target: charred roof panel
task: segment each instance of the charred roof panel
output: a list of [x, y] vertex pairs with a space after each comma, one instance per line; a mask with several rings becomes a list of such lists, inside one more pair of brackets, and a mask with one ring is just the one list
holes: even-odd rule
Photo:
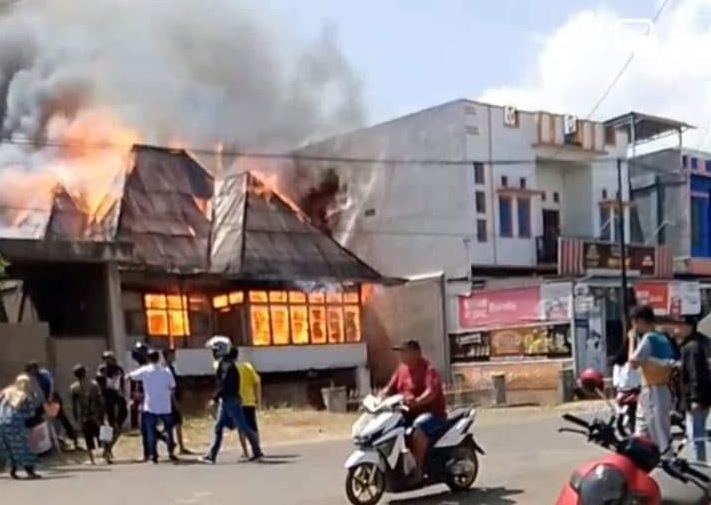
[[136, 259], [147, 266], [164, 268], [170, 271], [207, 271], [209, 267], [208, 254], [211, 227], [210, 218], [210, 201], [212, 197], [213, 180], [203, 167], [183, 150], [169, 150], [137, 145], [134, 149], [135, 161], [126, 182], [117, 236], [119, 240], [133, 242]]
[[254, 174], [250, 174], [246, 187], [247, 191], [244, 228], [244, 254], [242, 260], [241, 276], [249, 278], [269, 278], [285, 280], [295, 280], [311, 278], [362, 281], [376, 281], [382, 278], [380, 274], [360, 260], [330, 237], [313, 226], [305, 215], [294, 208], [277, 194], [270, 192], [268, 187]]
[[[292, 281], [319, 280], [366, 281], [376, 282], [384, 280], [378, 273], [313, 225], [305, 214], [291, 202], [273, 191], [255, 174], [245, 171], [217, 181], [186, 151], [134, 145], [131, 168], [119, 184], [124, 188], [119, 201], [115, 196], [99, 203], [91, 213], [80, 207], [68, 192], [56, 194], [51, 213], [39, 227], [47, 226], [46, 236], [55, 244], [75, 245], [101, 243], [105, 246], [114, 245], [122, 251], [122, 263], [179, 273], [211, 273], [236, 278]], [[21, 257], [29, 246], [12, 240], [20, 248], [11, 257]], [[31, 242], [40, 245], [45, 234], [43, 229]], [[100, 262], [105, 256], [88, 250]], [[48, 252], [37, 251], [37, 255], [48, 254], [47, 261], [54, 260]]]
[[60, 190], [55, 196], [49, 220], [45, 234], [45, 239], [76, 240], [109, 241], [114, 238], [120, 207], [120, 201], [115, 198], [108, 196], [98, 203], [96, 208], [91, 213], [81, 208], [66, 190]]

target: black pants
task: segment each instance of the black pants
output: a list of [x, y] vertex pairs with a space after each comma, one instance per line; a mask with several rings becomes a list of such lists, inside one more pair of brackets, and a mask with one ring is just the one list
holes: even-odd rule
[[78, 438], [76, 429], [75, 428], [66, 414], [63, 404], [61, 396], [55, 392], [52, 396], [52, 401], [56, 402], [60, 406], [56, 420], [61, 424], [61, 425], [67, 437], [72, 441], [76, 442]]

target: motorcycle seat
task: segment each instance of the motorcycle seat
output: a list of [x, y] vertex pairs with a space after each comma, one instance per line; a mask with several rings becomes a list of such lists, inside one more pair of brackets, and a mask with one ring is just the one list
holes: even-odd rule
[[453, 420], [457, 420], [469, 414], [471, 410], [469, 407], [460, 407], [462, 408], [457, 408], [450, 411], [447, 416], [447, 421]]
[[448, 413], [447, 419], [431, 438], [432, 442], [439, 440], [445, 433], [461, 419], [468, 415], [471, 412], [471, 408], [459, 408], [453, 410]]
[[[662, 497], [661, 501], [661, 505], [708, 505], [711, 494], [705, 492], [696, 485], [690, 482], [685, 484], [679, 480], [672, 477], [662, 470], [657, 467], [651, 474], [660, 487]], [[704, 473], [711, 475], [711, 469], [703, 469]]]

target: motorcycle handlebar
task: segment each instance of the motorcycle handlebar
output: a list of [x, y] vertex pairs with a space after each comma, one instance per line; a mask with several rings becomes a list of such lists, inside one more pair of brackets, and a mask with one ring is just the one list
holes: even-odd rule
[[706, 483], [710, 482], [711, 480], [706, 474], [694, 468], [685, 460], [676, 460], [680, 471], [696, 480], [701, 482]]
[[590, 423], [578, 417], [571, 414], [563, 414], [562, 418], [566, 421], [584, 428], [589, 430], [590, 426]]
[[674, 462], [663, 462], [661, 466], [664, 471], [669, 475], [674, 478], [684, 483], [688, 483], [689, 480], [685, 474], [684, 471], [677, 467], [679, 466], [674, 464]]

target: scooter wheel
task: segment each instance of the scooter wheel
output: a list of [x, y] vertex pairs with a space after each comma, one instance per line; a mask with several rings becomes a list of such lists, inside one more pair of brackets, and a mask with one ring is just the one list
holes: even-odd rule
[[364, 463], [348, 469], [345, 484], [345, 489], [348, 500], [352, 505], [376, 505], [381, 499], [385, 491], [385, 476], [378, 466], [370, 463]]
[[454, 462], [451, 467], [456, 467], [457, 464], [467, 465], [468, 469], [464, 472], [452, 472], [447, 479], [446, 484], [452, 492], [461, 492], [469, 490], [473, 486], [477, 479], [479, 470], [479, 463], [478, 456], [474, 447], [468, 446], [458, 448], [453, 455]]

